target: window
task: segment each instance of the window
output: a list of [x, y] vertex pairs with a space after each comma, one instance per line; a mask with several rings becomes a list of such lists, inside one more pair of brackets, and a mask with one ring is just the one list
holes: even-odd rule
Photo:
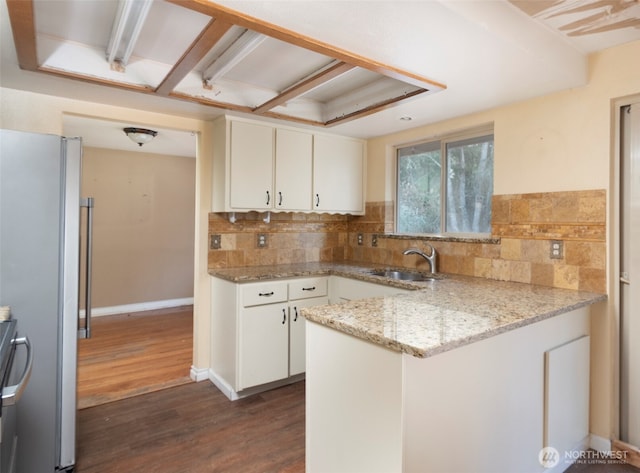
[[488, 134], [485, 129], [484, 133], [459, 136], [454, 139], [440, 139], [397, 149], [397, 175], [396, 228], [397, 233], [422, 234], [489, 234], [491, 230], [491, 199], [493, 191], [493, 134]]

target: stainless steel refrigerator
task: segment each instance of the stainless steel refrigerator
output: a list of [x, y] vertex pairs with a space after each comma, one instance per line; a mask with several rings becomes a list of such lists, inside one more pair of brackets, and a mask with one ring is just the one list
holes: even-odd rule
[[[31, 377], [17, 410], [17, 473], [49, 473], [72, 470], [75, 463], [76, 423], [77, 337], [86, 335], [86, 322], [91, 316], [79, 320], [80, 285], [89, 293], [90, 281], [84, 281], [90, 273], [90, 263], [81, 283], [80, 267], [87, 245], [81, 243], [81, 205], [92, 206], [92, 200], [81, 200], [80, 187], [82, 144], [80, 139], [5, 130], [0, 130], [0, 305], [11, 306], [12, 317], [17, 320], [20, 333], [29, 337], [33, 348], [33, 365]], [[90, 300], [83, 291], [84, 298], [90, 308]]]

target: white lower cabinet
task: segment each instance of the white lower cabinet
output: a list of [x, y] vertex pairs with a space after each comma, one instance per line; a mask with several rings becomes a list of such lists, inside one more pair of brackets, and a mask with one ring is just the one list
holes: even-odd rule
[[240, 390], [288, 377], [288, 342], [289, 334], [288, 307], [285, 303], [243, 308], [240, 312], [239, 388]]
[[305, 320], [300, 314], [300, 308], [328, 303], [328, 277], [323, 277], [265, 281], [256, 283], [238, 284], [214, 277], [212, 281], [211, 356], [210, 380], [232, 400], [273, 386], [269, 383], [284, 382], [305, 372]]
[[306, 299], [302, 299], [289, 303], [289, 376], [297, 375], [305, 372], [306, 344], [305, 318], [300, 313], [300, 308], [328, 304], [330, 300], [326, 297], [317, 297]]

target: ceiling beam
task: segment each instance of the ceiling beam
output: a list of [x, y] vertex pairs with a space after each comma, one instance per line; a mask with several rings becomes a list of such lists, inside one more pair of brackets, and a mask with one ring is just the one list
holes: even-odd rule
[[356, 66], [342, 62], [334, 62], [331, 66], [313, 74], [286, 89], [277, 96], [254, 109], [254, 113], [262, 113], [284, 103], [293, 98], [301, 95], [313, 89], [326, 82], [347, 72]]
[[155, 92], [159, 95], [168, 96], [180, 82], [202, 59], [233, 25], [231, 23], [217, 19], [212, 19], [201, 33], [191, 45], [156, 89]]
[[426, 89], [417, 89], [419, 90], [412, 91], [397, 97], [391, 98], [379, 103], [368, 106], [361, 109], [326, 121], [324, 124], [328, 127], [343, 123], [382, 111], [395, 105], [402, 101], [430, 91]]
[[446, 90], [446, 85], [416, 74], [387, 65], [344, 50], [268, 22], [220, 5], [209, 0], [167, 0], [170, 2], [260, 33], [341, 61], [359, 67], [432, 91]]
[[21, 69], [32, 71], [37, 71], [38, 68], [34, 11], [33, 0], [7, 0], [8, 11], [19, 65]]

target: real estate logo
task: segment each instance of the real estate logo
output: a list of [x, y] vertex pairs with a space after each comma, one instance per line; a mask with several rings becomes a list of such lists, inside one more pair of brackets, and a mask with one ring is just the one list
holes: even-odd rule
[[540, 450], [538, 457], [539, 463], [545, 468], [553, 468], [559, 463], [560, 459], [560, 455], [557, 449], [550, 447], [545, 447]]

